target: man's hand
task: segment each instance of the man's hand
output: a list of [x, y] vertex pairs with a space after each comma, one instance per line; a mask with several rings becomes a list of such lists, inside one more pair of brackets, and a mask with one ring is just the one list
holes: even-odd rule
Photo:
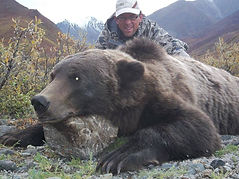
[[181, 49], [179, 50], [175, 53], [175, 55], [185, 57], [189, 57], [191, 56], [182, 49]]

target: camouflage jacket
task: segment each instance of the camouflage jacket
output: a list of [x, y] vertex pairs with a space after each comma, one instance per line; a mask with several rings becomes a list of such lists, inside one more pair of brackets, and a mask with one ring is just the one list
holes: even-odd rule
[[168, 54], [173, 55], [178, 54], [176, 55], [180, 55], [189, 56], [186, 52], [187, 48], [188, 50], [188, 45], [184, 42], [178, 39], [174, 38], [166, 32], [163, 28], [159, 27], [156, 23], [151, 21], [145, 17], [143, 17], [143, 19], [139, 26], [139, 28], [133, 37], [129, 38], [124, 37], [120, 30], [118, 28], [113, 16], [109, 18], [105, 24], [104, 28], [99, 36], [97, 41], [96, 44], [96, 48], [103, 49], [114, 49], [118, 46], [124, 44], [126, 41], [135, 37], [140, 37], [144, 36], [149, 38], [155, 41], [165, 48]]

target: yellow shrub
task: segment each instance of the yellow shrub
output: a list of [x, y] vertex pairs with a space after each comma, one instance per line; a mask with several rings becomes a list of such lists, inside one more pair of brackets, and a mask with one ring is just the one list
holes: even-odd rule
[[229, 44], [225, 43], [222, 38], [219, 38], [219, 41], [214, 45], [216, 46], [216, 50], [214, 54], [210, 54], [208, 51], [207, 53], [203, 59], [201, 59], [201, 61], [208, 64], [225, 70], [232, 74], [232, 75], [237, 76], [239, 77], [239, 43]]

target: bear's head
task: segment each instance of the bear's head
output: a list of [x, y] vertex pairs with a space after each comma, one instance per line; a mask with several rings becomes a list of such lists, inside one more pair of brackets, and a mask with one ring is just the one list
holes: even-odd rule
[[51, 73], [51, 81], [41, 93], [32, 98], [32, 103], [41, 122], [55, 122], [63, 120], [73, 116], [80, 116], [96, 115], [107, 116], [119, 108], [126, 108], [130, 106], [137, 106], [144, 97], [144, 84], [143, 79], [145, 75], [145, 65], [141, 62], [134, 59], [125, 53], [118, 50], [106, 50], [92, 49], [73, 55], [67, 57], [56, 65]]

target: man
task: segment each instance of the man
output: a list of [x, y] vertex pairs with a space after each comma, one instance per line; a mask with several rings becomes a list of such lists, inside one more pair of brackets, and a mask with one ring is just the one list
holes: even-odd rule
[[187, 44], [178, 39], [174, 38], [168, 34], [165, 30], [160, 27], [155, 23], [146, 18], [142, 13], [139, 8], [137, 0], [117, 0], [116, 5], [116, 11], [107, 21], [103, 30], [99, 36], [96, 44], [96, 48], [105, 49], [113, 49], [131, 39], [135, 37], [141, 37], [143, 36], [148, 38], [157, 42], [166, 49], [167, 53], [171, 55], [175, 55], [190, 56], [185, 52], [188, 48]]

